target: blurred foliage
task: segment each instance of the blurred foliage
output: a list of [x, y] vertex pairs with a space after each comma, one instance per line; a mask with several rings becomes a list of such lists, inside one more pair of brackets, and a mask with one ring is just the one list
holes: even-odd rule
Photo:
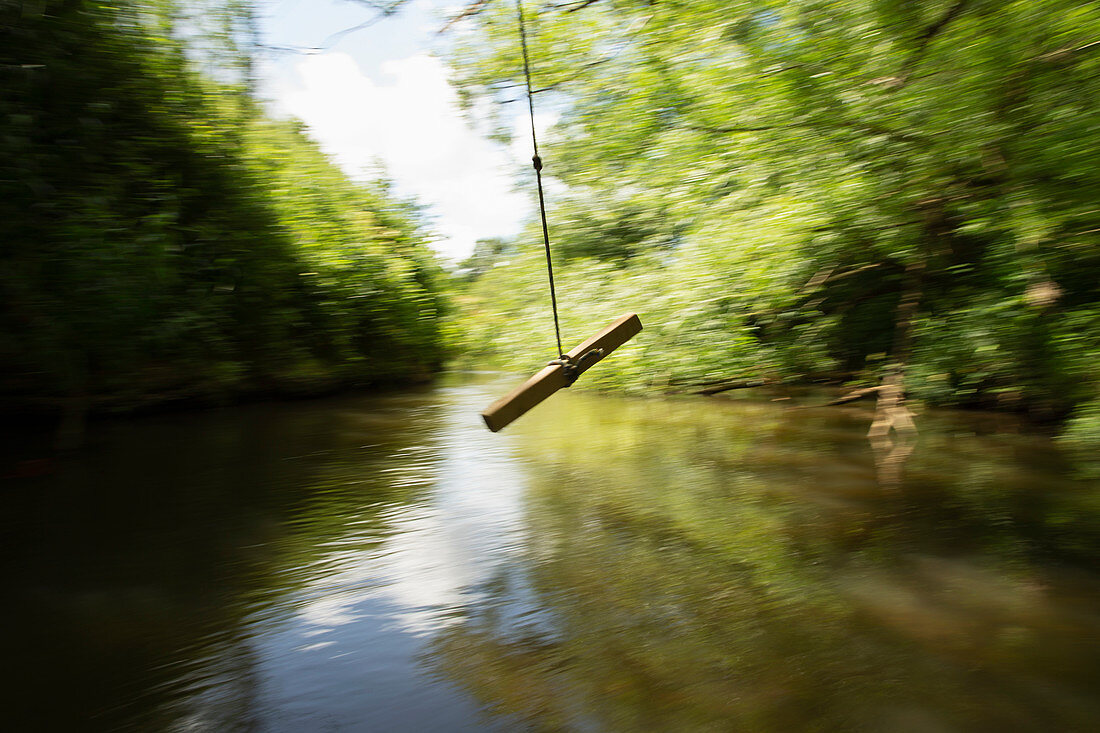
[[1100, 476], [1100, 417], [1100, 399], [1094, 399], [1081, 407], [1070, 422], [1063, 436], [1062, 440], [1067, 447], [1079, 454], [1084, 472], [1089, 475]]
[[468, 284], [474, 282], [483, 276], [492, 268], [504, 262], [503, 257], [516, 254], [514, 244], [500, 238], [478, 239], [471, 254], [459, 264], [455, 274], [460, 282]]
[[254, 391], [313, 391], [344, 383], [373, 383], [426, 375], [441, 361], [439, 317], [442, 306], [440, 271], [427, 247], [415, 208], [391, 195], [385, 183], [353, 184], [309, 141], [298, 123], [267, 119], [252, 95], [254, 25], [249, 3], [232, 0], [186, 4], [168, 0], [0, 2], [0, 227], [0, 291], [4, 305], [0, 318], [0, 391], [5, 397], [40, 403], [60, 398], [125, 407], [145, 401]]
[[[655, 3], [642, 0], [598, 0], [586, 3], [526, 3], [538, 110], [558, 117], [542, 145], [550, 187], [551, 231], [570, 346], [622, 311], [637, 310], [648, 330], [599, 369], [599, 384], [645, 390], [672, 382], [724, 378], [806, 379], [826, 375], [867, 383], [902, 364], [911, 393], [942, 404], [997, 406], [1057, 420], [1100, 393], [1095, 365], [1100, 354], [1100, 126], [1100, 6], [1083, 0], [996, 2], [988, 0], [878, 0]], [[533, 253], [492, 269], [465, 293], [459, 323], [467, 360], [530, 368], [554, 351], [543, 262]], [[473, 4], [452, 60], [470, 110], [494, 110], [501, 136], [507, 136], [511, 111], [522, 94], [523, 70], [513, 4]], [[537, 253], [538, 232], [533, 226], [516, 248]], [[546, 343], [538, 359], [515, 351]]]

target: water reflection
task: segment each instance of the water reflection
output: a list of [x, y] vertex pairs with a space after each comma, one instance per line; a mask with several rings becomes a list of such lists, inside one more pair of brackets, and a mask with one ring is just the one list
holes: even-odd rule
[[[347, 464], [330, 454], [325, 462], [326, 491], [293, 520], [317, 554], [293, 568], [294, 586], [271, 607], [253, 614], [245, 621], [253, 632], [246, 651], [263, 675], [243, 718], [207, 694], [176, 703], [188, 711], [179, 717], [185, 727], [197, 719], [216, 728], [256, 726], [264, 730], [364, 727], [388, 730], [480, 730], [493, 727], [480, 717], [478, 706], [449, 684], [427, 678], [420, 662], [425, 638], [456, 622], [460, 608], [476, 603], [477, 587], [519, 548], [521, 477], [501, 442], [489, 440], [477, 422], [472, 400], [479, 401], [481, 392], [455, 388], [434, 396], [424, 405], [388, 400], [385, 409], [416, 425], [411, 443], [366, 460], [360, 458]], [[343, 496], [341, 487], [361, 486], [373, 496], [381, 485], [403, 493], [399, 501], [371, 501]], [[353, 412], [347, 424], [371, 423], [370, 431], [379, 431], [378, 414]], [[197, 669], [191, 676], [206, 680], [216, 677], [208, 669]], [[221, 665], [228, 652], [210, 661]]]
[[[761, 400], [702, 406], [697, 402], [642, 401], [608, 408], [594, 398], [578, 397], [549, 406], [541, 421], [522, 426], [525, 454], [532, 465], [529, 494], [534, 601], [549, 619], [536, 627], [475, 607], [436, 640], [437, 663], [487, 703], [547, 730], [1089, 730], [1097, 717], [1098, 589], [1095, 576], [1052, 562], [1095, 550], [1096, 515], [1085, 509], [1096, 488], [1070, 484], [1054, 469], [1059, 460], [1041, 440], [1024, 435], [985, 437], [962, 431], [958, 417], [930, 417], [920, 452], [914, 439], [875, 453], [859, 442], [871, 417], [860, 409], [817, 412], [776, 411]], [[1071, 537], [1051, 525], [1067, 515], [1079, 526]], [[489, 608], [515, 600], [503, 590]]]
[[914, 434], [901, 434], [893, 439], [886, 437], [869, 439], [870, 447], [874, 453], [878, 482], [881, 487], [888, 490], [895, 490], [901, 487], [903, 479], [903, 473], [906, 462], [915, 450], [919, 440]]
[[788, 409], [764, 397], [729, 400], [632, 400], [563, 392], [499, 435], [485, 431], [476, 412], [500, 392], [501, 383], [458, 379], [424, 392], [238, 409], [104, 426], [91, 449], [47, 474], [7, 481], [3, 565], [9, 593], [0, 615], [14, 635], [5, 706], [16, 729], [145, 730], [802, 730], [1086, 730], [1097, 715], [1098, 588], [1094, 571], [1100, 503], [1096, 486], [1077, 482], [1047, 441], [976, 416], [927, 415], [902, 460], [867, 445], [870, 408]]

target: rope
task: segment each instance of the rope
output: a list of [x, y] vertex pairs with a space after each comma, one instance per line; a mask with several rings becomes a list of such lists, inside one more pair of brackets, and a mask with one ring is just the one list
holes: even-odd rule
[[531, 135], [534, 154], [532, 160], [536, 176], [542, 228], [554, 320], [557, 349], [560, 361], [570, 362], [562, 347], [549, 237], [544, 194], [541, 173], [543, 163], [538, 151], [529, 58], [524, 15], [522, 7], [522, 0], [516, 0], [516, 4], [522, 49], [531, 129]]

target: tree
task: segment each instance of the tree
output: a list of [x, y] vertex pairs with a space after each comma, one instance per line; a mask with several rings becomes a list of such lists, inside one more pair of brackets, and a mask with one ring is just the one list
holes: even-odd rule
[[[670, 241], [675, 249], [650, 280], [681, 274], [680, 287], [698, 294], [692, 318], [656, 312], [737, 342], [748, 329], [764, 363], [789, 376], [805, 376], [834, 367], [903, 377], [910, 390], [935, 401], [1024, 407], [1041, 416], [1059, 416], [1096, 393], [1094, 359], [1100, 352], [1100, 214], [1093, 203], [1100, 192], [1100, 43], [1095, 38], [1100, 12], [1094, 3], [1066, 0], [1050, 3], [961, 0], [652, 3], [639, 0], [596, 0], [541, 6], [530, 24], [537, 103], [561, 112], [555, 136], [545, 143], [547, 171], [567, 185], [570, 199], [609, 203], [617, 212], [659, 212], [657, 229], [644, 239], [650, 252]], [[453, 58], [468, 99], [515, 99], [522, 73], [513, 8], [494, 4], [470, 15], [473, 30]], [[614, 221], [571, 219], [567, 241], [613, 238]], [[805, 359], [816, 343], [825, 353]]]
[[467, 282], [474, 282], [495, 266], [504, 262], [504, 258], [514, 251], [514, 244], [500, 238], [478, 239], [471, 254], [459, 264], [458, 269], [461, 279]]
[[90, 406], [125, 408], [148, 401], [232, 395], [258, 391], [313, 391], [347, 383], [372, 383], [422, 377], [440, 365], [441, 275], [414, 209], [390, 195], [385, 184], [354, 185], [306, 138], [300, 125], [266, 119], [251, 94], [251, 10], [239, 0], [201, 3], [213, 28], [191, 23], [176, 2], [53, 0], [37, 5], [0, 3], [0, 115], [11, 123], [0, 140], [0, 291], [5, 308], [0, 313], [0, 393], [7, 401], [68, 405], [67, 413], [79, 415]]

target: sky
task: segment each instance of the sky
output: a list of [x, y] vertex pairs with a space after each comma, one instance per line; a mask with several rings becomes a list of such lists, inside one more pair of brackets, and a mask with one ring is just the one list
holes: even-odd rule
[[[460, 0], [410, 0], [398, 14], [344, 35], [335, 35], [372, 19], [378, 12], [348, 0], [263, 0], [260, 4], [262, 41], [268, 46], [308, 49], [325, 46], [324, 51], [270, 52], [263, 65], [263, 89], [275, 114], [299, 116], [325, 151], [353, 178], [369, 178], [381, 162], [400, 195], [414, 197], [427, 211], [438, 240], [432, 245], [443, 257], [457, 262], [470, 254], [477, 239], [515, 236], [532, 212], [531, 195], [516, 189], [514, 175], [520, 165], [530, 165], [530, 139], [521, 134], [509, 148], [491, 141], [462, 114], [444, 62], [438, 55], [442, 42], [437, 32], [462, 4]], [[551, 115], [537, 115], [539, 128], [552, 122]], [[519, 131], [529, 124], [524, 117], [513, 120]]]

